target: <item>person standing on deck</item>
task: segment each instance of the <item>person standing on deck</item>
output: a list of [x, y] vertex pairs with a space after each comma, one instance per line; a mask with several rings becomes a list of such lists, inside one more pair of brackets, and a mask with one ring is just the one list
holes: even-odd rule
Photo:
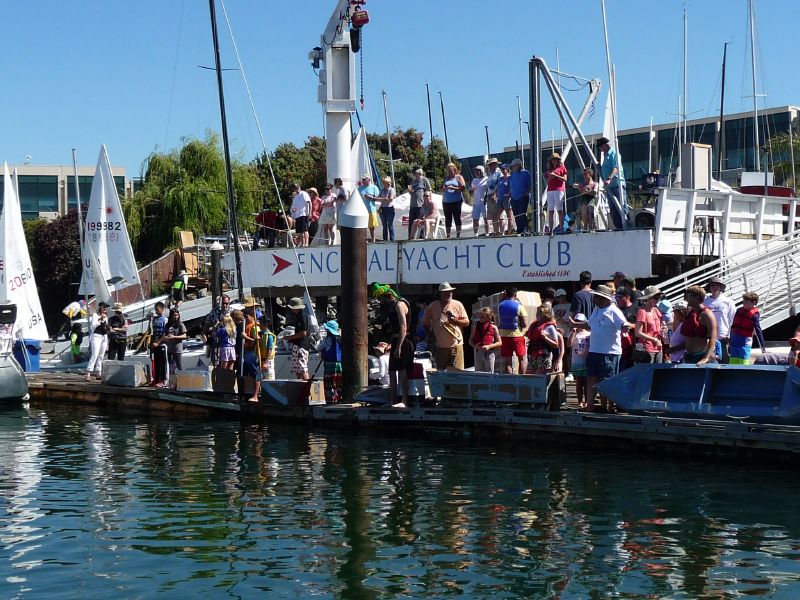
[[175, 308], [171, 308], [169, 313], [164, 334], [157, 342], [157, 344], [166, 346], [168, 363], [171, 373], [182, 369], [182, 363], [183, 341], [187, 336], [187, 330], [185, 324], [181, 321], [179, 309]]
[[100, 301], [97, 311], [92, 315], [89, 328], [90, 334], [90, 347], [91, 353], [85, 376], [85, 381], [91, 381], [91, 376], [94, 371], [98, 380], [102, 375], [103, 360], [107, 350], [108, 338], [108, 318], [107, 311], [108, 305]]
[[322, 237], [326, 246], [330, 246], [334, 245], [335, 239], [335, 234], [334, 230], [337, 220], [336, 195], [333, 193], [331, 184], [326, 184], [325, 192], [321, 198], [321, 206], [322, 208], [319, 223], [322, 228]]
[[592, 273], [588, 271], [582, 271], [579, 276], [579, 282], [581, 289], [573, 295], [570, 307], [569, 314], [572, 326], [576, 326], [575, 318], [576, 314], [591, 315], [594, 308], [592, 289]]
[[765, 343], [762, 329], [760, 323], [760, 311], [757, 305], [760, 297], [754, 292], [747, 292], [742, 296], [743, 304], [736, 312], [732, 322], [729, 335], [730, 339], [730, 364], [749, 364], [754, 337], [756, 338], [763, 354], [765, 350]]
[[413, 239], [414, 233], [413, 225], [422, 215], [422, 209], [426, 193], [432, 193], [432, 187], [430, 181], [424, 176], [424, 172], [420, 167], [414, 170], [414, 178], [408, 188], [410, 196], [408, 223], [409, 230], [408, 239]]
[[181, 270], [173, 281], [172, 288], [172, 294], [171, 292], [173, 306], [179, 306], [185, 299], [185, 293], [188, 283], [189, 278], [186, 270]]
[[389, 398], [390, 404], [397, 404], [398, 379], [401, 395], [401, 403], [407, 407], [409, 398], [409, 379], [413, 374], [415, 351], [415, 345], [409, 330], [410, 303], [406, 299], [401, 297], [388, 286], [373, 286], [373, 296], [380, 300], [387, 322], [390, 338], [390, 350], [388, 371], [389, 375]]
[[384, 177], [382, 180], [382, 187], [379, 193], [380, 205], [379, 210], [380, 218], [382, 225], [382, 242], [394, 241], [394, 224], [395, 214], [394, 201], [396, 197], [396, 193], [395, 189], [392, 185], [392, 181], [390, 177]]
[[473, 323], [473, 330], [470, 336], [470, 344], [474, 350], [475, 372], [482, 372], [495, 373], [496, 350], [501, 347], [502, 343], [498, 327], [494, 324], [494, 314], [491, 308], [485, 307], [479, 311], [477, 320]]
[[311, 210], [309, 214], [309, 247], [314, 241], [319, 229], [319, 221], [321, 216], [322, 206], [318, 191], [314, 186], [307, 189], [311, 202]]
[[531, 184], [531, 177], [530, 172], [522, 168], [522, 162], [519, 158], [515, 158], [511, 163], [510, 187], [511, 205], [516, 223], [516, 232], [519, 234], [524, 234], [529, 232], [527, 212], [530, 200]]
[[554, 226], [554, 213], [557, 213], [559, 223], [564, 230], [564, 205], [566, 193], [567, 170], [564, 166], [559, 153], [553, 153], [548, 161], [548, 169], [546, 174], [547, 182], [547, 190], [546, 194], [548, 217], [548, 231], [552, 234]]
[[512, 286], [504, 290], [504, 299], [498, 304], [498, 327], [501, 338], [501, 348], [500, 353], [505, 374], [513, 374], [513, 357], [517, 357], [519, 375], [525, 374], [527, 364], [525, 334], [528, 316], [525, 309], [516, 297], [518, 290]]
[[[496, 210], [493, 219], [493, 225], [495, 234], [500, 235], [511, 235], [516, 229], [514, 214], [511, 203], [510, 180], [510, 166], [504, 163], [501, 167], [501, 174], [497, 181], [496, 188]], [[505, 231], [501, 231], [502, 225], [502, 217], [505, 212], [506, 222]]]
[[153, 340], [150, 347], [150, 354], [153, 366], [152, 376], [154, 384], [159, 387], [163, 387], [164, 382], [168, 379], [168, 366], [166, 346], [158, 343], [158, 340], [162, 338], [166, 330], [167, 318], [164, 314], [165, 308], [165, 304], [159, 300], [154, 307], [154, 314], [151, 318], [150, 327], [150, 339]]
[[447, 172], [443, 187], [442, 205], [445, 222], [446, 238], [451, 238], [451, 227], [454, 222], [456, 233], [456, 237], [460, 239], [461, 229], [461, 211], [464, 198], [463, 193], [466, 188], [465, 180], [454, 163], [448, 163], [447, 167]]
[[224, 293], [220, 299], [219, 304], [213, 307], [205, 319], [203, 325], [203, 339], [207, 346], [206, 355], [210, 358], [213, 365], [217, 365], [219, 361], [219, 340], [217, 332], [222, 323], [223, 317], [230, 314], [230, 297]]
[[287, 315], [286, 326], [293, 326], [294, 333], [285, 337], [284, 340], [290, 344], [291, 354], [291, 369], [298, 379], [309, 380], [310, 376], [308, 370], [309, 352], [306, 339], [308, 332], [308, 325], [306, 317], [304, 313], [305, 307], [304, 300], [298, 297], [294, 297], [290, 299], [288, 307], [291, 312]]
[[368, 219], [369, 241], [373, 243], [377, 241], [376, 234], [376, 229], [378, 225], [377, 203], [380, 199], [380, 191], [376, 185], [372, 184], [372, 180], [370, 174], [363, 174], [360, 183], [358, 190], [368, 211]]
[[343, 395], [342, 357], [341, 330], [336, 320], [330, 320], [322, 325], [327, 334], [320, 350], [324, 366], [324, 374], [323, 379], [326, 404], [335, 404], [341, 402]]
[[473, 234], [477, 238], [481, 219], [483, 217], [484, 225], [484, 235], [489, 236], [489, 227], [488, 214], [486, 199], [488, 187], [488, 178], [485, 173], [483, 166], [479, 165], [474, 168], [474, 175], [470, 187], [473, 198], [472, 216], [473, 222]]
[[258, 320], [260, 333], [259, 342], [259, 352], [261, 363], [261, 369], [262, 381], [266, 380], [269, 381], [275, 380], [275, 367], [274, 360], [277, 349], [277, 338], [273, 331], [269, 328], [269, 321], [266, 315], [262, 315]]
[[606, 191], [617, 200], [609, 199], [609, 204], [614, 228], [618, 230], [623, 228], [623, 221], [627, 219], [628, 207], [623, 197], [626, 184], [622, 167], [621, 158], [615, 149], [611, 147], [608, 138], [602, 137], [597, 140], [597, 146], [605, 154], [601, 167], [601, 173]]
[[688, 305], [686, 317], [682, 324], [681, 329], [684, 336], [685, 350], [683, 361], [685, 363], [700, 365], [716, 362], [715, 355], [717, 340], [717, 322], [711, 310], [703, 304], [707, 294], [704, 289], [699, 286], [690, 286], [685, 293], [685, 299]]
[[109, 349], [108, 354], [109, 360], [124, 361], [127, 343], [127, 335], [128, 323], [122, 313], [123, 309], [123, 305], [118, 302], [113, 305], [114, 314], [108, 319], [109, 330], [108, 335], [109, 340], [108, 345]]
[[435, 349], [434, 354], [437, 369], [443, 371], [452, 367], [458, 369], [464, 369], [463, 340], [462, 328], [469, 326], [469, 319], [463, 304], [453, 298], [453, 293], [456, 289], [447, 282], [443, 282], [438, 288], [439, 299], [428, 305], [423, 320], [423, 325], [428, 331], [432, 331], [435, 339]]
[[259, 402], [261, 383], [261, 364], [259, 353], [260, 348], [259, 345], [260, 331], [255, 316], [255, 307], [250, 306], [245, 309], [244, 313], [245, 321], [243, 331], [243, 348], [242, 369], [244, 377], [249, 377], [254, 380], [253, 393], [248, 399], [249, 402]]
[[302, 190], [299, 184], [295, 183], [292, 188], [294, 194], [290, 210], [290, 215], [293, 220], [293, 225], [297, 238], [297, 247], [307, 247], [309, 244], [309, 219], [311, 212], [311, 200], [309, 194]]
[[724, 294], [727, 285], [720, 279], [716, 277], [712, 277], [707, 284], [705, 289], [708, 293], [703, 302], [704, 306], [712, 311], [717, 323], [717, 334], [721, 352], [716, 353], [721, 357], [721, 363], [727, 363], [730, 357], [728, 346], [730, 335], [731, 326], [733, 322], [736, 311], [735, 305], [732, 299]]
[[493, 224], [492, 234], [498, 234], [497, 219], [499, 219], [497, 196], [497, 185], [502, 175], [497, 158], [492, 157], [487, 160], [486, 166], [487, 186], [485, 197], [485, 201], [487, 209], [487, 215]]

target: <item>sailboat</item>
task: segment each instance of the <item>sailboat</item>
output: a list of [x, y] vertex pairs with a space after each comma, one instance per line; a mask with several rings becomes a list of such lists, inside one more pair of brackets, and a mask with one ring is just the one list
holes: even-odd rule
[[27, 382], [21, 368], [14, 358], [12, 352], [13, 344], [18, 340], [32, 340], [43, 341], [49, 338], [43, 314], [23, 228], [20, 207], [15, 187], [9, 172], [8, 165], [4, 163], [4, 181], [3, 210], [0, 218], [0, 400], [19, 399], [27, 395]]

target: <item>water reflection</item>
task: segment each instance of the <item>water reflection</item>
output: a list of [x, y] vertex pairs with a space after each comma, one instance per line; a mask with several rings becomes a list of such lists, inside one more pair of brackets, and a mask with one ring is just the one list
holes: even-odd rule
[[312, 595], [364, 598], [440, 596], [582, 598], [607, 596], [680, 598], [754, 596], [794, 598], [800, 596], [800, 519], [795, 508], [799, 488], [793, 473], [766, 467], [741, 467], [520, 445], [504, 449], [472, 445], [462, 440], [389, 438], [264, 425], [126, 418], [72, 409], [0, 411], [0, 555], [4, 597], [58, 595], [79, 586], [88, 593], [140, 598], [160, 591], [173, 595], [303, 597]]

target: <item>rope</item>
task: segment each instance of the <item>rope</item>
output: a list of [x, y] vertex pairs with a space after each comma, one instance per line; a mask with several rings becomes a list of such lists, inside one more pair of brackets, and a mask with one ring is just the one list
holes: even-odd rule
[[361, 35], [361, 45], [359, 54], [360, 74], [360, 107], [363, 111], [365, 107], [364, 92], [364, 62], [363, 39], [363, 35], [360, 31], [359, 35]]

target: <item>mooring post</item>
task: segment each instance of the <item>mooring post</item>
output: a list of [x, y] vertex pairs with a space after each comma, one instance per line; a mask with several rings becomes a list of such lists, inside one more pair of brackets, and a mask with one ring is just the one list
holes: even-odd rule
[[358, 190], [354, 190], [342, 210], [339, 222], [341, 233], [341, 301], [338, 312], [340, 328], [342, 332], [342, 355], [343, 399], [345, 403], [352, 403], [357, 395], [367, 386], [368, 360], [368, 323], [367, 238], [368, 212], [365, 204]]

